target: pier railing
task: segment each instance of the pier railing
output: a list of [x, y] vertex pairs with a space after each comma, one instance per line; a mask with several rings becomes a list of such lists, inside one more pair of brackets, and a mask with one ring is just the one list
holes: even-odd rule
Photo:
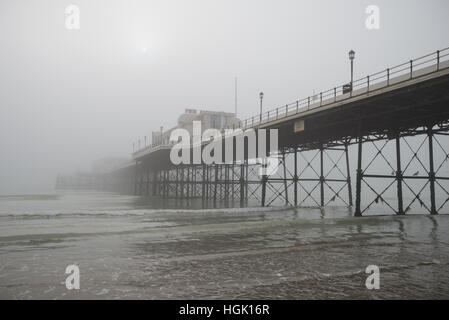
[[[272, 121], [296, 115], [362, 95], [387, 87], [391, 85], [410, 80], [414, 78], [439, 71], [443, 69], [442, 62], [449, 61], [449, 47], [403, 63], [398, 65], [364, 77], [356, 80], [352, 84], [348, 83], [338, 86], [309, 97], [289, 103], [279, 107], [271, 109], [263, 113], [248, 118], [239, 122], [237, 127], [245, 129], [259, 126]], [[428, 69], [428, 72], [419, 72], [424, 69]], [[444, 68], [447, 68], [447, 64], [444, 64]]]

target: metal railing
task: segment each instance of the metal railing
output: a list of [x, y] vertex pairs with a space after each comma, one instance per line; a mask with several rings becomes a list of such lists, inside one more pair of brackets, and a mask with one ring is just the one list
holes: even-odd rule
[[436, 69], [424, 74], [436, 73], [441, 70], [440, 66], [441, 62], [449, 60], [449, 47], [403, 63], [367, 76], [354, 81], [350, 92], [344, 94], [343, 88], [347, 83], [320, 93], [279, 107], [240, 121], [238, 126], [234, 126], [234, 128], [240, 128], [244, 129], [258, 126], [273, 121], [307, 112], [318, 108], [336, 103], [362, 95], [405, 81], [411, 80], [418, 71], [434, 65]]
[[133, 155], [135, 155], [138, 153], [139, 153], [150, 150], [155, 149], [161, 146], [166, 146], [175, 145], [176, 143], [177, 142], [172, 142], [170, 141], [166, 143], [158, 143], [150, 144], [134, 151], [133, 150]]

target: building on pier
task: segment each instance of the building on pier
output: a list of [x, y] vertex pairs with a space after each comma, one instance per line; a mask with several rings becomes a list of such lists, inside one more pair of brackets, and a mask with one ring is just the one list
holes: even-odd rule
[[229, 113], [221, 111], [212, 111], [192, 109], [185, 109], [185, 112], [179, 116], [176, 126], [168, 130], [164, 131], [161, 126], [161, 130], [152, 132], [152, 146], [169, 144], [170, 136], [172, 131], [179, 128], [187, 130], [193, 138], [193, 142], [197, 142], [200, 138], [193, 136], [193, 121], [201, 121], [202, 132], [208, 129], [220, 129], [231, 128], [237, 125], [240, 121], [234, 113]]

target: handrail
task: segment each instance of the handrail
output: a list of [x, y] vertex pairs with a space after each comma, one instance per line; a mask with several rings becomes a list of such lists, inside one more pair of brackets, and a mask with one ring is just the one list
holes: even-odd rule
[[[313, 109], [335, 103], [338, 96], [343, 96], [343, 86], [349, 83], [346, 83], [337, 87], [324, 91], [312, 96], [289, 103], [280, 107], [271, 109], [255, 116], [240, 121], [240, 127], [245, 128], [256, 127], [278, 118], [270, 118], [268, 115], [274, 111], [285, 117], [300, 114], [305, 112], [311, 110], [311, 105], [318, 103]], [[367, 89], [364, 94], [372, 91], [372, 86], [378, 83], [382, 80], [386, 81], [386, 87], [390, 86], [390, 80], [392, 80], [392, 76], [407, 71], [405, 74], [410, 74], [410, 79], [412, 79], [417, 67], [427, 64], [430, 62], [436, 62], [432, 65], [438, 65], [435, 72], [439, 71], [439, 64], [443, 61], [442, 58], [449, 56], [449, 47], [443, 49], [424, 55], [420, 57], [383, 70], [353, 81], [351, 93], [353, 93], [355, 88], [362, 88], [365, 84]], [[257, 119], [253, 124], [249, 121], [253, 119]], [[324, 102], [330, 99], [333, 101]], [[296, 112], [292, 113], [294, 109]], [[431, 59], [425, 59], [431, 57]]]

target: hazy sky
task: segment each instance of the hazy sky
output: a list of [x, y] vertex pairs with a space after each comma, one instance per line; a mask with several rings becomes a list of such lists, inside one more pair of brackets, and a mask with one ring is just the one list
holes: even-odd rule
[[[311, 1], [181, 0], [177, 1], [47, 0], [0, 0], [0, 194], [53, 189], [56, 173], [88, 169], [93, 160], [108, 156], [127, 156], [132, 150], [132, 143], [163, 125], [167, 128], [175, 125], [177, 117], [186, 107], [234, 112], [234, 77], [238, 77], [239, 118], [258, 113], [258, 93], [264, 90], [266, 107], [275, 107], [349, 81], [349, 65], [347, 53], [351, 48], [356, 51], [355, 76], [360, 77], [433, 51], [449, 46], [449, 2], [445, 0], [412, 1], [408, 0], [368, 1], [345, 0]], [[80, 7], [80, 30], [68, 30], [65, 25], [66, 16], [65, 9], [70, 3]], [[380, 30], [368, 30], [365, 26], [367, 5], [377, 5], [380, 9]]]

